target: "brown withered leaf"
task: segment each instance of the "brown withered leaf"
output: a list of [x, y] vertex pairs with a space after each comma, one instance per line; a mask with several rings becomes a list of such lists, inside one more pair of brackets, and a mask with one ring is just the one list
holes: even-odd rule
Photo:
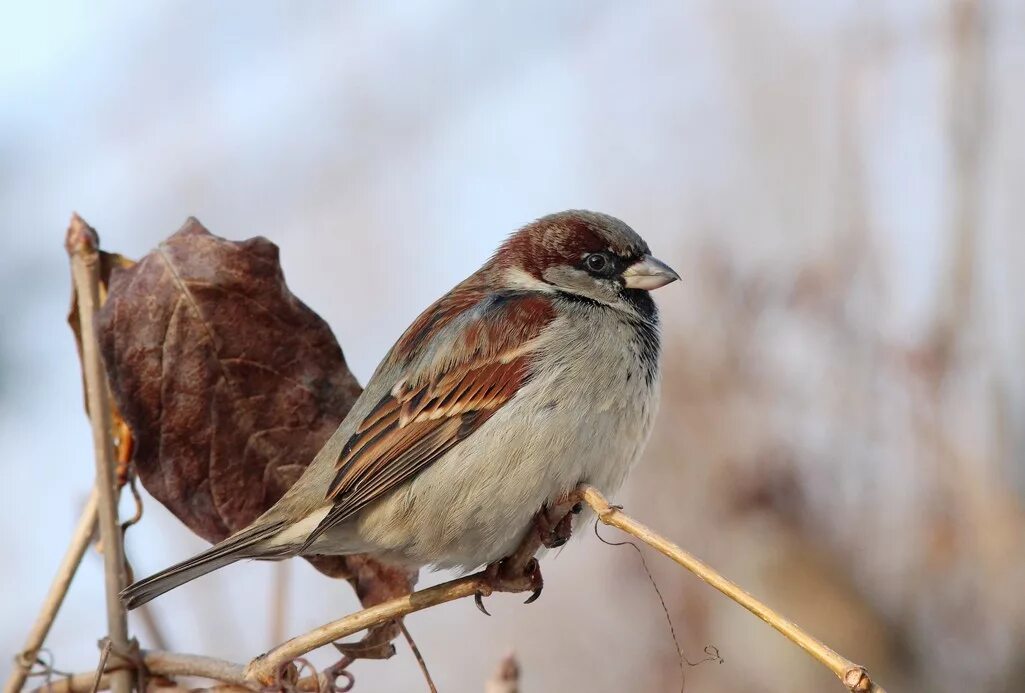
[[[415, 582], [410, 580], [410, 573], [401, 568], [386, 565], [365, 556], [349, 556], [346, 567], [351, 573], [350, 581], [363, 605], [369, 607], [409, 593]], [[396, 621], [389, 621], [370, 628], [361, 640], [351, 643], [335, 643], [336, 647], [341, 653], [354, 659], [386, 659], [393, 655], [395, 650], [391, 642], [400, 632]], [[318, 562], [336, 557], [323, 556], [311, 558], [311, 562], [320, 569]]]
[[[326, 323], [287, 289], [275, 245], [262, 237], [234, 243], [211, 234], [193, 218], [133, 267], [118, 267], [112, 272], [108, 300], [97, 318], [101, 347], [114, 397], [135, 437], [134, 462], [143, 487], [196, 533], [213, 543], [244, 527], [272, 505], [297, 478], [344, 417], [362, 390], [346, 366], [342, 351]], [[410, 593], [416, 574], [380, 565], [366, 557], [316, 557], [313, 564], [328, 576], [350, 578], [362, 600]]]

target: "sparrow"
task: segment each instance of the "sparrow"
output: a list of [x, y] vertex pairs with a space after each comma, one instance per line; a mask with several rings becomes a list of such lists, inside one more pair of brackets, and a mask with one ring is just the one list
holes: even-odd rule
[[240, 559], [281, 559], [301, 555], [369, 554], [383, 562], [468, 571], [511, 555], [533, 526], [539, 511], [585, 482], [610, 495], [620, 487], [646, 443], [658, 405], [660, 374], [659, 313], [649, 292], [679, 279], [678, 274], [651, 254], [645, 241], [623, 221], [602, 213], [571, 210], [542, 217], [512, 234], [482, 267], [426, 309], [392, 346], [342, 423], [291, 488], [270, 509], [248, 526], [202, 553], [127, 587], [120, 596], [128, 608], [135, 608], [180, 585]]

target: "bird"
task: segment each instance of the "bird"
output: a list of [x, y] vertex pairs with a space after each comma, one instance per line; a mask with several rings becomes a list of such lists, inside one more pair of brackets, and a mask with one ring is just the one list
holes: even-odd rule
[[509, 557], [538, 520], [539, 512], [585, 482], [610, 495], [621, 486], [647, 442], [659, 402], [661, 340], [658, 311], [650, 292], [681, 278], [673, 269], [653, 256], [646, 242], [626, 223], [608, 214], [572, 209], [539, 218], [511, 234], [483, 266], [427, 308], [397, 339], [346, 416], [300, 477], [277, 502], [250, 525], [195, 556], [126, 587], [120, 595], [125, 606], [133, 609], [180, 585], [242, 559], [278, 560], [296, 556], [367, 554], [392, 565], [468, 571]]

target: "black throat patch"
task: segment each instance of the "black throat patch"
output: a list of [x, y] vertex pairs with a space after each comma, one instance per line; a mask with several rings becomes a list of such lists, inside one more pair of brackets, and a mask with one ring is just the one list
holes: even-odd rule
[[637, 311], [638, 316], [632, 316], [591, 298], [563, 291], [556, 291], [561, 299], [590, 306], [600, 310], [615, 311], [632, 330], [632, 342], [640, 361], [643, 374], [648, 385], [652, 384], [658, 372], [658, 363], [660, 355], [660, 333], [659, 328], [660, 320], [657, 307], [649, 292], [644, 290], [624, 289], [622, 295]]

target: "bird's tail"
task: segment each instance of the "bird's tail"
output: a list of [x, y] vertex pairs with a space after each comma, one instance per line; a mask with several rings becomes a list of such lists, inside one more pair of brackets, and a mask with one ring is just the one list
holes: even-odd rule
[[210, 572], [245, 558], [262, 557], [275, 557], [252, 552], [255, 545], [280, 531], [285, 523], [277, 522], [266, 525], [245, 529], [231, 536], [208, 549], [186, 560], [130, 585], [119, 594], [127, 609], [133, 609], [179, 586]]

